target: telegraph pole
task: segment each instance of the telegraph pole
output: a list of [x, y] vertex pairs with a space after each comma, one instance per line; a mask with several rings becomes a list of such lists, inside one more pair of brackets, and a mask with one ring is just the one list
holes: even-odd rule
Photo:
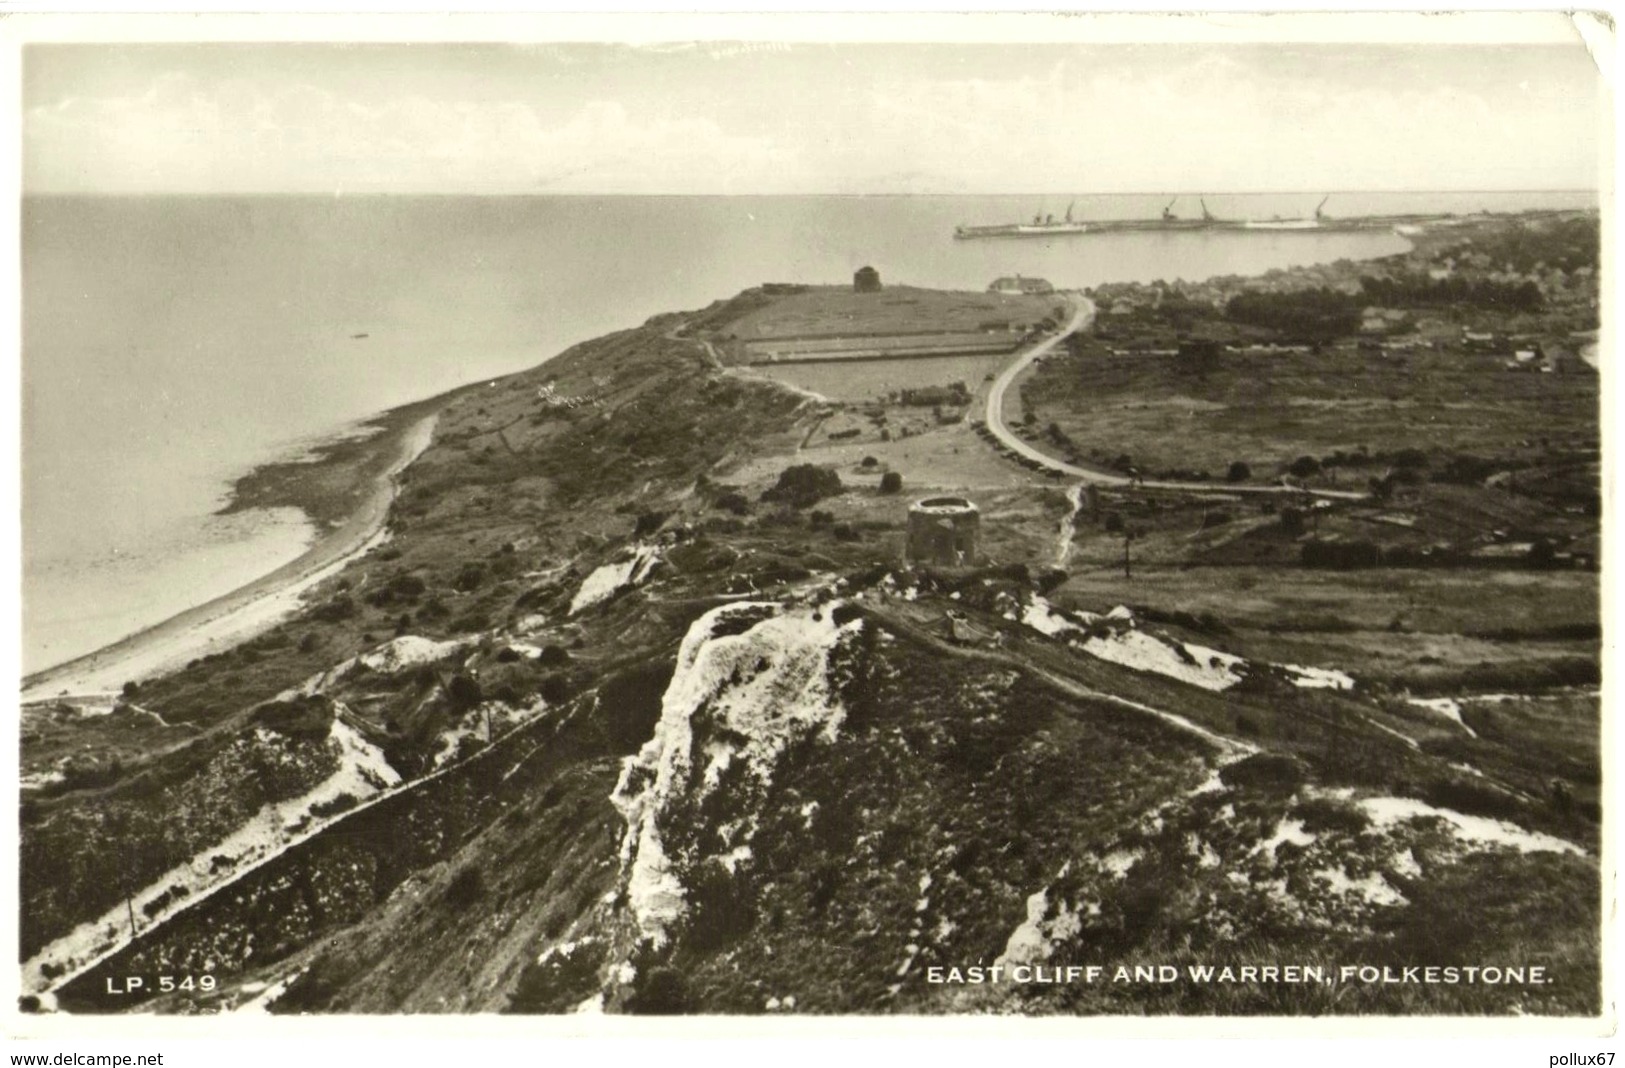
[[120, 822], [118, 833], [118, 847], [120, 859], [120, 879], [125, 899], [132, 942], [138, 934], [133, 907], [133, 894], [131, 888], [129, 856], [128, 851], [129, 819]]

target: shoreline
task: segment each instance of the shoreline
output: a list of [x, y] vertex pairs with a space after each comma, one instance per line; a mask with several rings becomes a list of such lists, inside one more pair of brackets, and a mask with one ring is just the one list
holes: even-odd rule
[[[304, 593], [387, 539], [386, 522], [397, 492], [399, 475], [430, 445], [444, 396], [371, 419], [373, 425], [393, 418], [396, 425], [383, 430], [382, 440], [394, 438], [386, 467], [375, 476], [360, 503], [340, 522], [324, 531], [296, 558], [225, 594], [189, 608], [93, 651], [22, 678], [21, 704], [28, 705], [70, 697], [96, 696], [114, 700], [123, 684], [178, 668], [195, 658], [228, 648], [267, 630], [297, 608]], [[431, 407], [426, 414], [411, 410]]]

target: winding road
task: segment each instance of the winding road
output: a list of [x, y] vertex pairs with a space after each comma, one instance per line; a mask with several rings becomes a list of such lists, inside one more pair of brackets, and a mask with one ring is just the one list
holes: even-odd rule
[[985, 416], [986, 425], [999, 443], [1018, 455], [1069, 477], [1101, 485], [1134, 485], [1144, 488], [1207, 492], [1306, 495], [1332, 499], [1359, 500], [1367, 496], [1362, 492], [1303, 488], [1285, 485], [1243, 485], [1224, 483], [1140, 479], [1076, 466], [1035, 448], [1016, 435], [1004, 421], [1003, 411], [1006, 392], [1018, 377], [1037, 360], [1052, 351], [1064, 340], [1091, 324], [1097, 311], [1094, 303], [1080, 293], [1068, 293], [1067, 297], [1076, 309], [1072, 319], [1059, 331], [1020, 353], [1015, 360], [998, 375], [988, 392]]

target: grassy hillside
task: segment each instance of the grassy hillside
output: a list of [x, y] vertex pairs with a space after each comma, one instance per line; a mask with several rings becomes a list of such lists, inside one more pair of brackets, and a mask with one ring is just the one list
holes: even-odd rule
[[[43, 771], [79, 746], [82, 767], [32, 794], [24, 809], [23, 952], [83, 973], [52, 993], [72, 1011], [124, 1011], [103, 983], [108, 975], [208, 973], [216, 984], [140, 1002], [153, 1011], [214, 1011], [266, 997], [273, 1011], [762, 1012], [1596, 1013], [1600, 769], [1595, 572], [1477, 550], [1536, 535], [1570, 547], [1589, 520], [1541, 497], [1426, 478], [1290, 520], [1303, 501], [1129, 487], [1077, 494], [995, 455], [967, 425], [894, 400], [833, 403], [718, 367], [707, 342], [799, 295], [757, 292], [582, 345], [531, 371], [444, 398], [432, 445], [406, 473], [386, 544], [323, 585], [299, 614], [258, 639], [155, 680], [106, 721], [58, 710], [24, 741], [24, 771]], [[931, 981], [934, 970], [1001, 960], [1008, 965], [1515, 965], [1547, 968], [1551, 982], [1483, 985], [1122, 983], [969, 988]], [[970, 495], [983, 510], [981, 560], [946, 572], [903, 561], [908, 501], [938, 491]], [[1306, 543], [1348, 541], [1369, 528], [1385, 549], [1472, 545], [1447, 567], [1393, 554], [1361, 568], [1305, 565]], [[129, 931], [117, 918], [70, 953], [64, 940], [138, 891], [168, 894]], [[267, 812], [271, 849], [208, 869], [216, 842]], [[1548, 438], [1596, 438], [1577, 406], [1554, 411]], [[162, 884], [189, 857], [204, 864], [184, 895]], [[1132, 388], [1152, 396], [1168, 377], [1148, 373]], [[1078, 365], [1051, 360], [1041, 374], [1076, 375]]]

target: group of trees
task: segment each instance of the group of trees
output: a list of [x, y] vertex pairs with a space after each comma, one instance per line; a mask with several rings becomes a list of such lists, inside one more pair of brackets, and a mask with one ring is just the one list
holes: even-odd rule
[[1544, 306], [1543, 294], [1533, 281], [1499, 282], [1486, 279], [1470, 279], [1457, 275], [1441, 279], [1419, 274], [1408, 274], [1390, 277], [1361, 277], [1361, 287], [1366, 303], [1387, 306], [1417, 306], [1464, 305], [1513, 312], [1537, 312]]
[[[799, 464], [782, 471], [776, 484], [762, 494], [762, 499], [798, 509], [808, 508], [827, 497], [836, 496], [844, 492], [845, 488], [837, 472], [832, 469], [812, 464]], [[897, 471], [888, 471], [882, 474], [879, 491], [884, 494], [894, 494], [902, 491], [902, 477]], [[866, 457], [861, 466], [867, 470], [878, 465], [878, 461], [871, 463], [872, 457]]]
[[[1472, 566], [1476, 562], [1470, 553], [1449, 549], [1426, 549], [1401, 545], [1382, 545], [1366, 540], [1338, 541], [1311, 539], [1302, 544], [1301, 563], [1307, 567], [1347, 570], [1382, 567], [1394, 568], [1413, 567], [1457, 567]], [[1523, 556], [1522, 563], [1525, 567], [1540, 570], [1550, 569], [1559, 565], [1556, 548], [1547, 539], [1537, 539]]]
[[1359, 327], [1363, 305], [1357, 298], [1326, 286], [1287, 292], [1243, 292], [1230, 299], [1226, 305], [1225, 314], [1232, 321], [1275, 330], [1286, 336], [1313, 343], [1326, 341], [1355, 332]]

